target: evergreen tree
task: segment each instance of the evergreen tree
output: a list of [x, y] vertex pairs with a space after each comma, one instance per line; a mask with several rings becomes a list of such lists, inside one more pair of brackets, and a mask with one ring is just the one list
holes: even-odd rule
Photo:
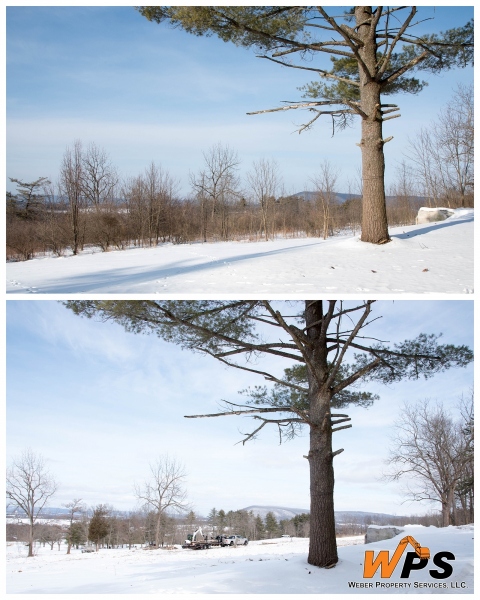
[[[384, 171], [384, 145], [393, 138], [383, 136], [383, 122], [399, 116], [397, 104], [385, 104], [381, 97], [401, 92], [417, 94], [427, 83], [409, 75], [420, 70], [438, 74], [446, 69], [473, 64], [473, 19], [464, 26], [439, 33], [422, 34], [418, 30], [417, 7], [352, 7], [343, 14], [334, 17], [329, 7], [266, 7], [254, 6], [186, 7], [136, 7], [148, 20], [160, 23], [165, 21], [195, 35], [216, 35], [223, 41], [258, 50], [262, 58], [285, 67], [314, 72], [322, 79], [304, 87], [307, 102], [289, 102], [280, 108], [263, 110], [251, 114], [306, 108], [313, 116], [299, 131], [309, 129], [320, 116], [327, 115], [332, 119], [332, 131], [344, 128], [354, 118], [360, 118], [362, 126], [361, 138], [363, 195], [362, 241], [379, 244], [389, 242], [385, 198]], [[332, 59], [332, 69], [327, 69], [320, 60], [327, 53]]]
[[310, 515], [306, 513], [301, 513], [303, 514], [295, 515], [292, 520], [295, 528], [295, 537], [306, 537], [305, 532], [305, 525], [309, 523]]
[[42, 190], [51, 182], [45, 177], [41, 177], [33, 182], [25, 182], [15, 178], [9, 178], [10, 181], [17, 184], [16, 209], [16, 215], [23, 218], [26, 220], [31, 220], [40, 214], [43, 209], [43, 205], [45, 198], [45, 194]]
[[86, 538], [84, 528], [81, 522], [76, 521], [71, 524], [68, 531], [67, 536], [67, 540], [68, 544], [77, 548], [80, 544], [84, 544], [86, 542]]
[[218, 512], [216, 508], [212, 508], [207, 517], [208, 522], [209, 522], [212, 527], [213, 532], [214, 536], [216, 535], [218, 528]]
[[265, 527], [263, 522], [260, 516], [258, 514], [255, 518], [255, 539], [260, 540], [260, 539], [264, 539], [265, 533]]
[[265, 527], [266, 533], [268, 538], [273, 538], [277, 537], [279, 532], [278, 529], [278, 523], [275, 516], [273, 512], [269, 511], [265, 517]]
[[[133, 333], [153, 333], [184, 348], [207, 354], [232, 367], [262, 376], [271, 382], [307, 396], [306, 406], [293, 401], [291, 405], [257, 404], [255, 398], [244, 406], [225, 401], [225, 412], [205, 415], [188, 415], [192, 418], [232, 415], [253, 415], [257, 427], [245, 436], [243, 443], [254, 438], [264, 426], [272, 424], [281, 432], [301, 425], [310, 429], [310, 450], [307, 457], [310, 471], [310, 539], [309, 564], [331, 568], [338, 560], [335, 531], [333, 459], [344, 449], [332, 450], [333, 433], [352, 426], [341, 424], [350, 420], [348, 415], [331, 411], [337, 397], [350, 404], [365, 401], [365, 396], [354, 388], [371, 381], [388, 384], [408, 379], [428, 378], [453, 367], [464, 367], [473, 360], [473, 352], [466, 346], [440, 345], [436, 334], [420, 334], [417, 338], [391, 344], [369, 338], [363, 331], [369, 325], [375, 301], [353, 302], [310, 300], [296, 304], [258, 300], [153, 301], [90, 300], [86, 301], [69, 301], [65, 304], [77, 314], [114, 320]], [[307, 385], [303, 386], [274, 372], [274, 366], [267, 372], [248, 360], [252, 354], [278, 357], [306, 365]], [[262, 326], [261, 334], [257, 329], [259, 322]]]
[[226, 514], [224, 510], [220, 509], [218, 512], [218, 526], [220, 534], [223, 533], [226, 526]]
[[109, 526], [108, 516], [110, 511], [105, 505], [99, 504], [94, 510], [94, 512], [88, 528], [88, 539], [94, 543], [97, 551], [100, 543], [105, 539], [109, 532], [110, 527]]

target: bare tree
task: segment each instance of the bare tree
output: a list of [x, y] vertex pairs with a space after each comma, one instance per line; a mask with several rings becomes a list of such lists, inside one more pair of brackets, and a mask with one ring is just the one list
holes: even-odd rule
[[83, 191], [88, 201], [95, 209], [99, 209], [105, 204], [111, 200], [113, 192], [118, 181], [115, 169], [112, 165], [105, 151], [92, 143], [82, 155], [82, 185]]
[[190, 175], [190, 181], [193, 189], [202, 206], [202, 229], [205, 242], [208, 218], [210, 212], [210, 222], [219, 221], [221, 239], [226, 240], [228, 236], [228, 211], [229, 201], [238, 194], [239, 180], [236, 172], [240, 163], [237, 153], [229, 147], [218, 143], [203, 153], [205, 168], [197, 175]]
[[156, 165], [152, 162], [145, 171], [143, 177], [139, 178], [141, 193], [137, 198], [140, 202], [141, 216], [143, 222], [142, 229], [145, 233], [148, 245], [157, 245], [160, 240], [166, 241], [172, 233], [171, 228], [170, 210], [174, 197], [177, 192], [178, 185], [167, 172], [160, 165]]
[[69, 531], [67, 535], [67, 554], [70, 554], [71, 549], [72, 545], [72, 537], [71, 533], [75, 515], [77, 513], [82, 513], [86, 511], [86, 506], [81, 499], [73, 499], [72, 501], [63, 505], [69, 512], [69, 518], [70, 522]]
[[438, 122], [434, 129], [434, 133], [439, 156], [438, 161], [442, 168], [446, 191], [453, 191], [454, 195], [458, 197], [460, 206], [465, 206], [466, 197], [469, 193], [473, 196], [474, 124], [474, 110], [473, 85], [469, 86], [459, 86], [453, 98], [441, 112], [438, 118]]
[[36, 224], [38, 230], [43, 244], [43, 253], [50, 252], [57, 256], [62, 256], [68, 244], [62, 222], [63, 218], [63, 213], [62, 208], [57, 202], [55, 195], [55, 186], [50, 183], [46, 183], [44, 189], [44, 197], [43, 214]]
[[418, 206], [415, 202], [416, 191], [415, 186], [415, 177], [411, 165], [407, 164], [405, 160], [402, 160], [396, 169], [396, 179], [390, 188], [390, 195], [394, 197], [395, 202], [391, 206], [387, 207], [387, 211], [389, 218], [389, 222], [402, 225], [407, 225], [414, 224], [416, 215], [418, 210]]
[[257, 161], [254, 161], [252, 169], [247, 175], [247, 179], [250, 185], [250, 189], [254, 199], [260, 206], [262, 218], [262, 224], [266, 240], [274, 238], [275, 212], [275, 200], [280, 184], [280, 176], [278, 166], [274, 160], [265, 159], [261, 159]]
[[56, 491], [58, 486], [55, 480], [46, 468], [45, 459], [39, 454], [35, 454], [30, 448], [23, 452], [21, 456], [13, 459], [11, 466], [7, 469], [6, 486], [6, 497], [24, 511], [29, 521], [28, 557], [33, 557], [34, 526], [40, 512], [45, 506], [47, 502]]
[[183, 512], [189, 509], [186, 499], [186, 492], [183, 486], [186, 475], [184, 468], [181, 464], [167, 455], [162, 455], [155, 462], [150, 464], [151, 479], [140, 485], [135, 484], [135, 493], [138, 499], [143, 502], [145, 506], [151, 509], [155, 512], [155, 547], [159, 547], [162, 520], [166, 517], [168, 512]]
[[107, 251], [115, 235], [115, 230], [120, 222], [115, 207], [115, 192], [118, 181], [118, 176], [105, 151], [92, 143], [82, 155], [82, 191], [88, 204], [93, 208], [95, 215], [91, 225], [94, 243], [99, 244], [103, 251]]
[[[328, 160], [324, 160], [320, 166], [319, 172], [312, 179], [316, 189], [315, 202], [315, 213], [317, 224], [317, 229], [322, 231], [323, 239], [327, 239], [329, 233], [332, 229], [331, 218], [331, 210], [336, 201], [336, 197], [335, 188], [338, 176], [337, 172], [332, 166]], [[321, 215], [321, 219], [317, 218]]]
[[82, 184], [83, 180], [83, 166], [82, 145], [79, 139], [73, 143], [73, 148], [67, 148], [64, 154], [60, 170], [59, 188], [60, 194], [66, 201], [68, 209], [70, 237], [70, 241], [73, 254], [76, 255], [83, 247], [83, 243], [85, 232], [85, 225], [82, 210], [85, 206], [84, 196]]
[[429, 400], [425, 400], [415, 405], [405, 405], [395, 425], [396, 433], [388, 460], [391, 470], [384, 475], [388, 481], [396, 481], [407, 475], [409, 481], [406, 493], [409, 500], [417, 501], [426, 500], [441, 503], [443, 527], [450, 525], [452, 516], [455, 510], [455, 494], [456, 488], [465, 471], [465, 466], [472, 460], [473, 444], [473, 427], [466, 429], [473, 417], [473, 395], [471, 405], [462, 414], [460, 420], [455, 421], [440, 403], [432, 407]]
[[415, 138], [409, 140], [407, 155], [415, 166], [417, 176], [423, 184], [425, 194], [436, 207], [441, 202], [450, 206], [465, 206], [469, 196], [473, 196], [474, 178], [474, 117], [473, 86], [459, 86], [452, 99], [440, 113], [436, 120], [432, 121], [427, 127], [423, 127]]
[[[462, 434], [467, 437], [472, 437], [472, 442], [469, 454], [466, 458], [465, 464], [455, 491], [460, 505], [458, 510], [456, 510], [456, 518], [460, 511], [462, 520], [464, 524], [473, 523], [474, 519], [474, 446], [473, 442], [474, 426], [474, 405], [473, 398], [474, 394], [472, 389], [469, 396], [462, 396], [460, 400], [459, 407], [461, 415], [462, 427]], [[460, 525], [460, 519], [456, 519], [456, 523]]]

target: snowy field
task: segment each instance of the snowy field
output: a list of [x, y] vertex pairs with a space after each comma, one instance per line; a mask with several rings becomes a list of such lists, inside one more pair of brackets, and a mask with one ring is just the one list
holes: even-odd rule
[[[38, 556], [26, 558], [26, 547], [20, 544], [7, 543], [7, 593], [79, 594], [84, 593], [107, 594], [179, 593], [188, 594], [247, 594], [258, 593], [279, 594], [322, 593], [473, 593], [473, 525], [440, 529], [432, 527], [406, 526], [400, 535], [390, 540], [364, 545], [363, 537], [339, 538], [339, 562], [336, 567], [328, 570], [311, 567], [307, 562], [308, 540], [299, 538], [258, 541], [238, 548], [214, 548], [198, 551], [178, 548], [171, 550], [119, 549], [101, 550], [97, 553], [83, 554], [76, 549], [67, 557], [64, 549], [38, 548]], [[428, 570], [439, 569], [430, 561], [424, 569], [411, 572], [409, 579], [400, 579], [402, 559], [390, 579], [380, 579], [378, 571], [372, 580], [363, 580], [364, 550], [390, 550], [390, 556], [405, 535], [411, 535], [423, 546], [429, 547], [432, 558], [437, 552], [448, 551], [455, 555], [452, 575], [444, 580], [432, 578]], [[359, 583], [372, 582], [372, 589], [350, 587], [349, 582]]]
[[224, 294], [266, 296], [272, 293], [288, 295], [361, 293], [366, 292], [377, 294], [427, 293], [471, 294], [474, 290], [473, 269], [474, 209], [456, 209], [455, 215], [442, 222], [403, 227], [390, 228], [392, 242], [379, 246], [362, 243], [358, 237], [334, 237], [324, 241], [317, 238], [277, 240], [270, 242], [233, 242], [175, 245], [168, 245], [147, 249], [134, 249], [56, 258], [41, 258], [6, 265], [6, 293], [89, 294], [93, 293]]

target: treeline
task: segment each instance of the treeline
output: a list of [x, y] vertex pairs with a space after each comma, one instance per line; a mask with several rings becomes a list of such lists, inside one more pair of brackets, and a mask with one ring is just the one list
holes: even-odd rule
[[[86, 149], [78, 139], [63, 155], [56, 184], [43, 176], [32, 182], [10, 178], [17, 186], [17, 194], [7, 193], [7, 260], [27, 260], [39, 254], [63, 255], [69, 253], [76, 254], [91, 246], [102, 250], [157, 246], [162, 243], [211, 242], [233, 240], [270, 240], [276, 237], [326, 237], [343, 232], [357, 233], [360, 229], [362, 206], [360, 176], [349, 181], [347, 200], [340, 203], [337, 198], [339, 173], [325, 160], [309, 180], [313, 191], [307, 198], [287, 194], [280, 170], [275, 161], [266, 159], [255, 161], [242, 182], [239, 176], [240, 160], [236, 151], [226, 145], [216, 144], [203, 154], [203, 165], [197, 173], [190, 174], [190, 193], [186, 196], [180, 195], [178, 182], [160, 165], [153, 162], [136, 177], [122, 178], [104, 150], [91, 143]], [[420, 204], [453, 208], [473, 206], [474, 170], [473, 87], [460, 86], [451, 101], [432, 123], [425, 126], [409, 141], [404, 160], [396, 167], [396, 179], [388, 191], [387, 213], [390, 226], [413, 224]]]
[[[64, 155], [58, 184], [54, 185], [46, 177], [29, 182], [12, 179], [17, 185], [17, 195], [7, 194], [7, 260], [27, 260], [37, 255], [48, 254], [58, 256], [81, 253], [86, 247], [95, 247], [101, 250], [152, 247], [165, 243], [215, 242], [233, 240], [258, 241], [280, 237], [328, 236], [343, 231], [359, 232], [361, 217], [361, 199], [353, 194], [344, 202], [338, 202], [332, 185], [333, 171], [329, 165], [324, 166], [327, 173], [326, 187], [307, 198], [283, 193], [279, 170], [274, 161], [262, 160], [255, 164], [243, 187], [237, 174], [240, 162], [236, 153], [226, 146], [216, 145], [204, 154], [205, 169], [191, 177], [191, 194], [184, 198], [178, 193], [179, 185], [162, 166], [153, 163], [137, 176], [122, 181], [105, 152], [92, 144], [85, 151], [78, 140]], [[402, 216], [402, 223], [413, 222], [417, 209], [412, 207], [410, 212]]]
[[[84, 508], [75, 515], [75, 519], [57, 519], [49, 521], [37, 522], [34, 527], [34, 538], [37, 544], [60, 549], [65, 545], [77, 548], [92, 545], [96, 548], [110, 548], [155, 547], [157, 516], [154, 512], [138, 511], [120, 513], [108, 504], [101, 504], [90, 510]], [[236, 534], [245, 536], [250, 540], [266, 540], [288, 535], [294, 537], [308, 538], [310, 533], [310, 515], [306, 513], [296, 515], [290, 519], [276, 519], [274, 512], [268, 512], [263, 519], [251, 511], [240, 510], [227, 512], [213, 508], [207, 518], [199, 517], [192, 511], [183, 517], [162, 515], [160, 531], [159, 547], [166, 547], [183, 544], [189, 534], [193, 534], [198, 527], [202, 527], [204, 534], [208, 532], [214, 537], [220, 534], [232, 535]], [[402, 526], [408, 524], [442, 527], [442, 514], [433, 512], [427, 515], [416, 515], [404, 516], [368, 515], [355, 519], [345, 514], [336, 524], [337, 537], [345, 536], [364, 535], [369, 524]], [[6, 532], [7, 541], [28, 542], [28, 524], [7, 521]]]

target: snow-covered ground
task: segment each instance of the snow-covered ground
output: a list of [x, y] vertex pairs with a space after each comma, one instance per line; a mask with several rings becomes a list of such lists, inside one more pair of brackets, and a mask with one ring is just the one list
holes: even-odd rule
[[41, 258], [6, 265], [7, 293], [57, 293], [80, 294], [87, 293], [232, 294], [266, 296], [272, 293], [288, 295], [361, 293], [365, 292], [377, 294], [427, 293], [471, 294], [474, 290], [473, 252], [474, 224], [473, 209], [457, 209], [454, 215], [443, 222], [391, 228], [392, 241], [386, 245], [376, 246], [360, 242], [358, 237], [334, 237], [324, 241], [317, 238], [289, 239], [251, 243], [233, 242], [198, 244], [168, 245], [147, 249], [134, 249], [56, 258]]
[[[173, 550], [117, 549], [105, 549], [86, 555], [74, 550], [68, 557], [63, 547], [61, 551], [39, 548], [37, 557], [26, 558], [26, 548], [20, 544], [7, 543], [7, 593], [77, 594], [81, 593], [112, 594], [128, 593], [133, 594], [149, 593], [162, 594], [176, 593], [195, 594], [227, 593], [238, 594], [265, 593], [271, 594], [396, 593], [473, 593], [473, 525], [440, 529], [432, 527], [406, 526], [400, 535], [390, 540], [364, 545], [363, 537], [339, 538], [339, 562], [336, 567], [328, 570], [312, 567], [307, 562], [308, 540], [299, 538], [258, 541], [238, 548], [214, 548], [200, 551], [177, 548]], [[363, 579], [364, 550], [389, 550], [391, 556], [399, 541], [406, 535], [411, 535], [424, 547], [428, 547], [431, 555], [428, 565], [421, 570], [412, 571], [408, 578], [400, 578], [404, 557], [389, 579], [381, 579], [378, 572], [370, 579]], [[446, 579], [434, 579], [429, 570], [443, 570], [432, 563], [435, 554], [446, 551], [453, 553], [456, 559], [448, 561], [454, 572]], [[371, 588], [353, 588], [351, 583], [373, 583]]]

